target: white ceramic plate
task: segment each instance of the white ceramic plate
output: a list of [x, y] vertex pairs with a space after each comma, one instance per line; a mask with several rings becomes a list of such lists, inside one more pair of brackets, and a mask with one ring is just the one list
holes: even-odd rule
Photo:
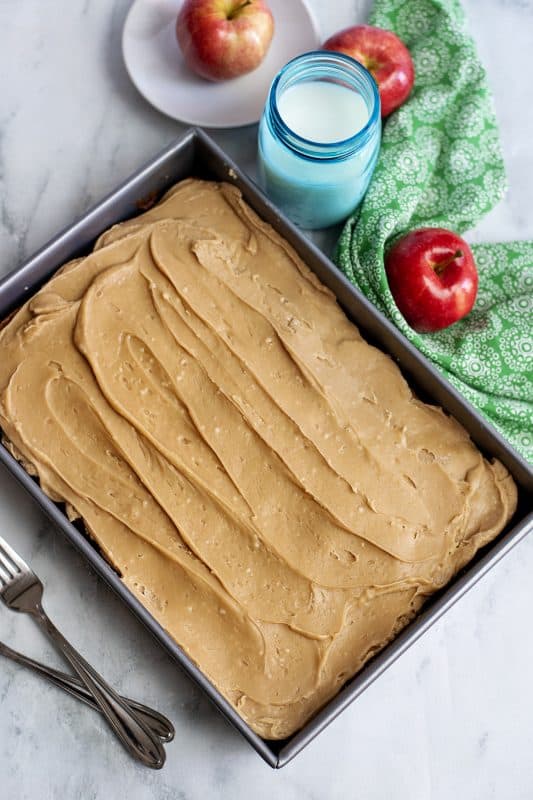
[[234, 127], [255, 123], [260, 119], [270, 85], [275, 75], [284, 64], [299, 53], [315, 49], [319, 44], [319, 31], [315, 20], [304, 0], [268, 0], [274, 18], [275, 30], [269, 51], [260, 66], [251, 73], [236, 79], [220, 83], [212, 83], [193, 74], [185, 65], [175, 36], [175, 22], [182, 0], [135, 0], [129, 12], [124, 26], [122, 42], [124, 60], [131, 79], [139, 91], [155, 108], [171, 117], [191, 124], [216, 128]]

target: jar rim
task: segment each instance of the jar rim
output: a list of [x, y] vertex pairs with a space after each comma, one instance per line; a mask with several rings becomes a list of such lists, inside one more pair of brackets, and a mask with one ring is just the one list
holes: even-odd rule
[[[339, 160], [352, 155], [365, 144], [380, 118], [380, 99], [378, 87], [372, 75], [363, 65], [347, 54], [328, 50], [314, 50], [296, 56], [284, 65], [274, 79], [270, 88], [267, 104], [274, 131], [284, 144], [299, 155], [313, 159]], [[372, 101], [372, 107], [367, 121], [363, 127], [347, 138], [331, 142], [319, 142], [305, 138], [291, 129], [282, 118], [277, 105], [279, 83], [297, 67], [306, 63], [324, 67], [336, 67], [339, 72], [338, 77], [352, 78], [356, 76], [361, 79]]]

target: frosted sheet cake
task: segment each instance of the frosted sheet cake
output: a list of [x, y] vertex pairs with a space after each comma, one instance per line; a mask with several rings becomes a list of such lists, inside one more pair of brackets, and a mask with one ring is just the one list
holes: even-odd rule
[[391, 358], [365, 342], [333, 297], [284, 240], [250, 209], [234, 186], [190, 178], [178, 184], [151, 210], [102, 234], [90, 256], [68, 263], [4, 325], [0, 333], [0, 424], [8, 447], [54, 501], [65, 502], [69, 518], [79, 518], [125, 583], [260, 736], [282, 739], [297, 730], [414, 617], [427, 597], [441, 587], [505, 526], [516, 506], [516, 487], [502, 463], [486, 461], [457, 422], [416, 398]]

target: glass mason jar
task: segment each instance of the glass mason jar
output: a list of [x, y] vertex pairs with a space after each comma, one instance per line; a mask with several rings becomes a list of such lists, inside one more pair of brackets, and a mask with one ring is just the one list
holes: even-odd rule
[[[273, 81], [259, 128], [259, 178], [270, 199], [298, 225], [310, 229], [323, 228], [343, 220], [355, 209], [364, 196], [374, 169], [379, 151], [381, 132], [380, 100], [376, 82], [363, 66], [347, 55], [331, 51], [313, 51], [296, 57], [284, 66]], [[363, 99], [368, 115], [366, 124], [347, 138], [337, 141], [322, 142], [304, 138], [287, 126], [279, 111], [279, 103], [283, 93], [301, 82], [318, 82], [337, 84], [356, 93]], [[321, 113], [321, 108], [310, 107], [303, 110], [313, 118]]]

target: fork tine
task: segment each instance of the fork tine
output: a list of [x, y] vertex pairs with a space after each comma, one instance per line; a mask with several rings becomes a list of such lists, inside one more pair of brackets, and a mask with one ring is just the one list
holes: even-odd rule
[[0, 562], [0, 585], [9, 583], [10, 582], [12, 577], [10, 574], [2, 564], [2, 562]]
[[28, 570], [30, 569], [26, 562], [22, 559], [8, 543], [0, 536], [0, 558], [3, 551], [18, 569], [20, 571]]
[[2, 566], [5, 572], [7, 572], [10, 576], [18, 573], [18, 569], [11, 561], [8, 556], [5, 552], [0, 545], [0, 566]]

